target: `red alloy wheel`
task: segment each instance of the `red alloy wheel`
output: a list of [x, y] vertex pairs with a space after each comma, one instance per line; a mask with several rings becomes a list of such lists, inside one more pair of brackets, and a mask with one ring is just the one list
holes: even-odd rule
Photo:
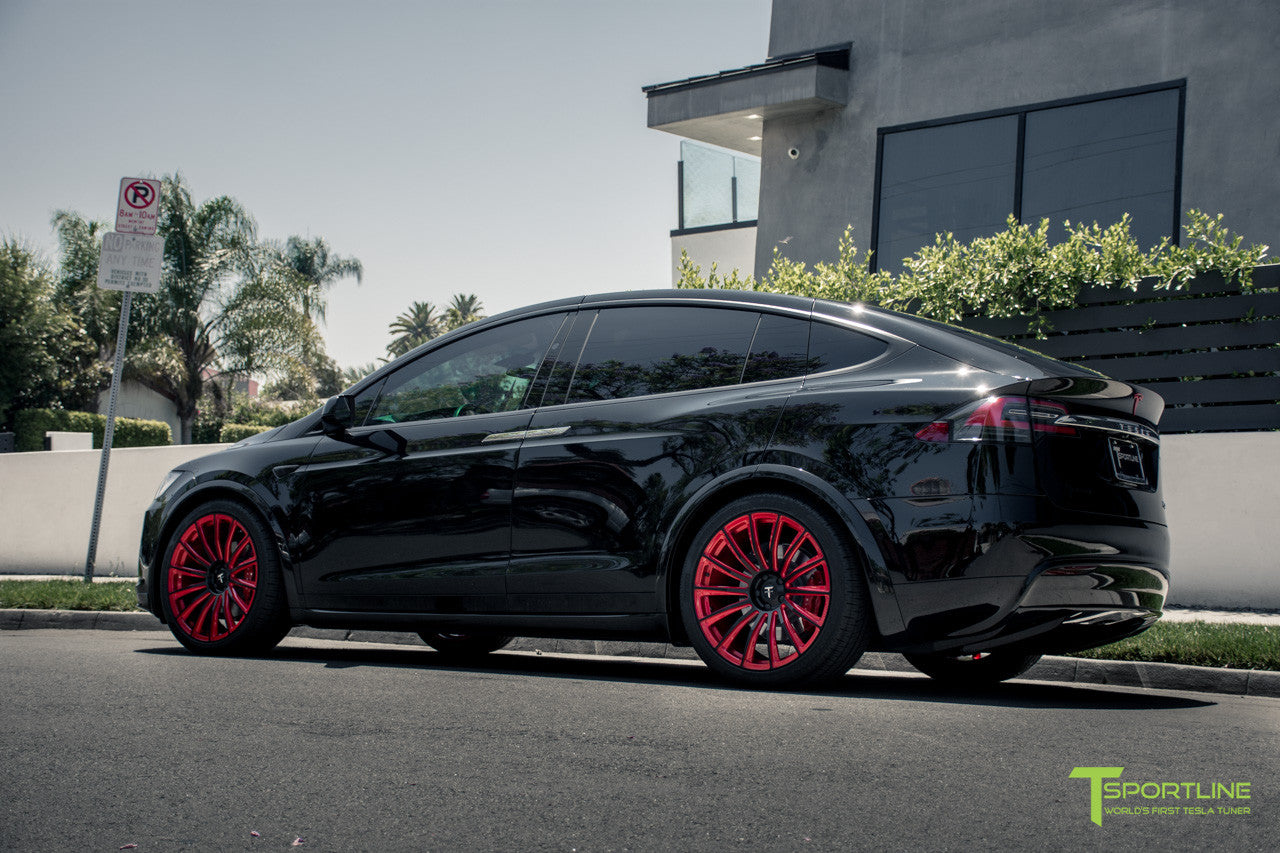
[[721, 658], [746, 670], [772, 670], [797, 660], [814, 642], [828, 617], [831, 599], [831, 574], [825, 553], [815, 537], [798, 520], [777, 512], [750, 512], [734, 518], [715, 531], [700, 554], [693, 582], [694, 614], [703, 636]]
[[226, 513], [211, 513], [196, 518], [186, 529], [172, 548], [166, 573], [168, 604], [176, 627], [193, 640], [209, 643], [220, 641], [232, 635], [248, 616], [257, 592], [259, 575], [258, 556], [249, 532], [241, 522]]

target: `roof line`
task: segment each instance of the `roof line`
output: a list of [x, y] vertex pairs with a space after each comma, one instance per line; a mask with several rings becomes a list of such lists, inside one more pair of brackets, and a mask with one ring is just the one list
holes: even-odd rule
[[815, 65], [848, 70], [851, 46], [852, 42], [803, 53], [798, 53], [769, 58], [765, 62], [736, 69], [731, 69], [712, 74], [697, 76], [674, 81], [643, 86], [642, 91], [649, 96], [656, 92], [663, 92], [738, 77], [755, 75], [788, 68]]

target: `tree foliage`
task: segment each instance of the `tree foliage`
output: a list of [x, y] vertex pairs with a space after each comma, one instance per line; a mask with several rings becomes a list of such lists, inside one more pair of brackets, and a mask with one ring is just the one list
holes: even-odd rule
[[334, 253], [322, 238], [306, 238], [291, 235], [280, 252], [282, 264], [302, 278], [307, 283], [302, 296], [302, 310], [316, 321], [325, 321], [327, 307], [325, 292], [340, 279], [354, 277], [358, 283], [362, 282], [363, 268], [361, 261], [354, 258], [344, 258]]
[[452, 297], [450, 305], [445, 309], [444, 320], [444, 330], [449, 331], [480, 319], [484, 319], [483, 305], [475, 294], [466, 294], [458, 293]]
[[181, 443], [189, 443], [197, 406], [208, 381], [218, 376], [285, 370], [321, 347], [317, 330], [304, 308], [304, 297], [312, 283], [280, 261], [279, 254], [256, 244], [256, 225], [246, 210], [232, 198], [221, 196], [196, 204], [180, 175], [163, 178], [158, 229], [165, 242], [160, 292], [138, 300], [138, 321], [142, 334], [128, 361], [132, 375], [175, 403], [182, 428]]
[[437, 307], [428, 302], [415, 301], [389, 324], [389, 331], [394, 337], [386, 349], [392, 358], [398, 357], [439, 335], [444, 329], [444, 319], [437, 311]]
[[397, 358], [426, 342], [444, 333], [484, 318], [483, 305], [475, 294], [456, 293], [451, 299], [449, 306], [442, 311], [430, 302], [415, 301], [389, 324], [389, 331], [393, 337], [387, 348], [388, 358]]

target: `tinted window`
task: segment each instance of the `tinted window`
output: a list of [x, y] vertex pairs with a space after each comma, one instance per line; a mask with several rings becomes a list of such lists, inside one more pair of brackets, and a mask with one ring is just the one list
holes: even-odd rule
[[808, 372], [807, 357], [810, 322], [806, 319], [763, 314], [751, 348], [742, 382], [752, 382], [802, 376]]
[[874, 359], [888, 350], [888, 344], [881, 340], [849, 329], [821, 322], [814, 322], [810, 331], [809, 352], [810, 373], [814, 373], [858, 365]]
[[694, 307], [675, 306], [671, 307], [630, 307], [601, 309], [583, 349], [568, 396], [568, 402], [611, 399], [735, 384], [739, 381], [759, 316], [754, 312]]
[[1144, 250], [1169, 234], [1173, 224], [1179, 91], [1169, 90], [1032, 112], [1026, 118], [1022, 213], [1023, 222], [1037, 222], [1044, 217], [1051, 219], [1051, 241], [1065, 240], [1064, 219], [1087, 224], [1095, 221], [1104, 226], [1116, 222], [1127, 211], [1132, 218], [1132, 232]]
[[366, 421], [367, 424], [404, 422], [483, 413], [509, 411], [522, 407], [541, 360], [563, 319], [563, 315], [546, 315], [513, 322], [476, 333], [425, 355], [388, 377], [381, 395]]
[[381, 393], [386, 382], [385, 378], [360, 393], [355, 400], [353, 424], [360, 425], [364, 423]]
[[1018, 124], [1017, 116], [1002, 117], [884, 134], [883, 141], [877, 245], [877, 267], [896, 273], [902, 270], [901, 260], [935, 239], [935, 234], [951, 231], [961, 243], [1001, 231], [1014, 206]]
[[564, 403], [585, 341], [590, 332], [598, 311], [582, 311], [574, 314], [570, 321], [572, 326], [559, 350], [558, 357], [549, 373], [540, 405], [554, 405]]

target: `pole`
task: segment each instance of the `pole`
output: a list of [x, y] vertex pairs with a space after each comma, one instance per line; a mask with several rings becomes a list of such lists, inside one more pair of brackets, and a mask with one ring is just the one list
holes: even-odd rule
[[122, 376], [129, 317], [131, 309], [132, 290], [124, 290], [116, 346], [112, 381], [110, 389], [108, 409], [101, 455], [99, 475], [83, 581], [90, 583], [93, 579], [100, 525], [110, 456], [113, 440], [117, 403]]

